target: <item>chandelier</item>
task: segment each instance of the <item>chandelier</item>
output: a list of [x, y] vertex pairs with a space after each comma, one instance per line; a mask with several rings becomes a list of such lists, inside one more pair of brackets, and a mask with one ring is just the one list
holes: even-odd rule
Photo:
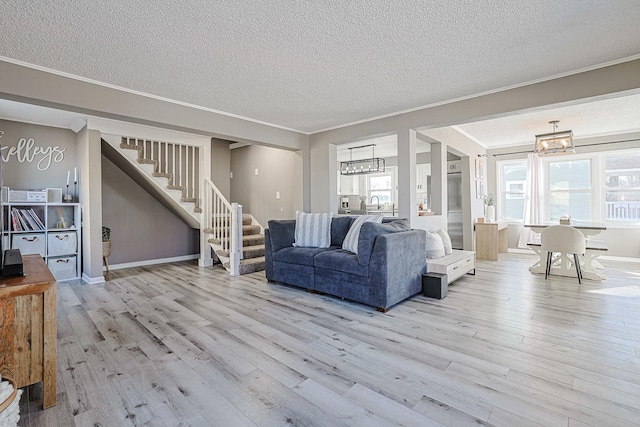
[[[345, 162], [340, 162], [340, 171], [341, 175], [354, 175], [375, 173], [384, 172], [385, 170], [385, 159], [375, 157], [375, 144], [370, 144], [362, 146], [349, 148], [350, 154], [350, 160]], [[353, 160], [352, 155], [352, 150], [357, 149], [365, 148], [367, 147], [372, 147], [372, 157], [370, 158], [358, 160]]]
[[575, 153], [575, 148], [573, 140], [573, 134], [571, 130], [567, 131], [557, 131], [559, 120], [553, 120], [549, 122], [553, 127], [553, 132], [545, 134], [536, 135], [535, 149], [534, 151], [540, 156], [554, 155], [571, 154]]

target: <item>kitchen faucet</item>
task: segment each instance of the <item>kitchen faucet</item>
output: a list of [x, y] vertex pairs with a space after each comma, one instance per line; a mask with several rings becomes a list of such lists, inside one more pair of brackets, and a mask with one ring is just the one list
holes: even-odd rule
[[379, 211], [380, 207], [380, 203], [379, 198], [378, 196], [373, 196], [371, 198], [371, 202], [373, 202], [373, 198], [375, 197], [377, 200], [377, 208]]

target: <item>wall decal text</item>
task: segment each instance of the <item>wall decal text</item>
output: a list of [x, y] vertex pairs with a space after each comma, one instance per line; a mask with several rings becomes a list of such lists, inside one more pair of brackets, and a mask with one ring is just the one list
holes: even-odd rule
[[42, 171], [48, 170], [53, 162], [60, 163], [64, 158], [64, 152], [67, 150], [58, 146], [52, 146], [46, 147], [40, 146], [36, 146], [34, 138], [21, 138], [15, 147], [3, 146], [1, 148], [2, 161], [9, 162], [12, 156], [20, 163], [30, 163], [37, 162], [37, 168]]

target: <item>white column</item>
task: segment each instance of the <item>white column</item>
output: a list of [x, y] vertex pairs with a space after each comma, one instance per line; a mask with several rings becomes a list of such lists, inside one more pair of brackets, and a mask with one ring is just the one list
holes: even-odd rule
[[399, 129], [397, 133], [398, 173], [398, 180], [397, 184], [398, 190], [398, 216], [401, 218], [407, 218], [413, 224], [417, 215], [416, 188], [416, 132], [412, 129]]
[[[83, 272], [82, 277], [85, 282], [92, 284], [104, 282], [102, 266], [102, 211], [101, 136], [99, 131], [90, 130], [86, 127], [77, 134], [77, 138], [80, 199], [83, 211], [82, 232], [82, 256]], [[105, 224], [114, 228], [114, 224]]]

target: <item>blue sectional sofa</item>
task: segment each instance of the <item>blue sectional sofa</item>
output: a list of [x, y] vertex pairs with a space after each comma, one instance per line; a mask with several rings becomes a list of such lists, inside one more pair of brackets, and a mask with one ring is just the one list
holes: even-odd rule
[[270, 220], [265, 233], [266, 278], [271, 282], [279, 282], [317, 292], [324, 293], [373, 306], [379, 311], [385, 312], [392, 306], [420, 292], [422, 275], [426, 268], [426, 233], [422, 230], [411, 230], [407, 220], [385, 217], [382, 224], [369, 222], [363, 224], [359, 235], [357, 255], [341, 248], [343, 241], [354, 219], [348, 216], [332, 217], [331, 228], [331, 246], [327, 248], [294, 247], [296, 220]]

